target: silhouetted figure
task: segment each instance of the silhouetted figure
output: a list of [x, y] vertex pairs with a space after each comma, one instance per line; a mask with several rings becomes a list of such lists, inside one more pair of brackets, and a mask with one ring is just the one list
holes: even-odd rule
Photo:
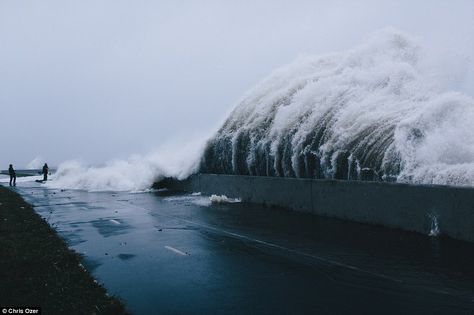
[[[11, 165], [10, 163], [8, 171], [9, 169], [10, 180], [9, 185], [11, 186], [16, 186], [16, 173], [14, 169], [13, 168], [12, 163]], [[12, 184], [13, 182], [13, 185]]]
[[44, 178], [43, 177], [43, 181], [47, 181], [48, 176], [49, 168], [47, 164], [48, 163], [45, 163], [42, 170]]

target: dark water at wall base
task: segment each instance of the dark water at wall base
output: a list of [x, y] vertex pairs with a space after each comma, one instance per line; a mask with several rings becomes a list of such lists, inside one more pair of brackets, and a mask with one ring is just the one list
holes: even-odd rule
[[474, 242], [474, 187], [459, 187], [432, 185], [421, 185], [356, 181], [299, 179], [293, 178], [212, 174], [193, 174], [185, 180], [165, 179], [154, 184], [155, 188], [164, 187], [176, 190], [187, 191], [198, 191], [208, 194], [214, 194], [240, 198], [244, 201], [254, 203], [281, 207], [301, 212], [364, 223], [402, 229], [406, 231], [415, 231], [426, 235], [431, 233], [447, 235], [455, 239]]
[[328, 314], [473, 314], [474, 307], [474, 245], [469, 243], [341, 221], [242, 203], [211, 204], [208, 197], [161, 192], [138, 194], [46, 190], [35, 184], [21, 183], [17, 189], [35, 208], [68, 242], [73, 249], [84, 254], [87, 267], [108, 289], [110, 294], [117, 294], [123, 298], [132, 312], [136, 314], [256, 313], [261, 314], [289, 313]]

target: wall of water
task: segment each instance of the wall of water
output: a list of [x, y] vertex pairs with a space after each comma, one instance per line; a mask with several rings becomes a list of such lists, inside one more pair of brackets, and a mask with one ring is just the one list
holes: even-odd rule
[[348, 51], [323, 55], [301, 57], [294, 62], [275, 71], [244, 96], [217, 133], [208, 143], [201, 162], [201, 173], [332, 179], [360, 180], [368, 176], [380, 181], [428, 184], [474, 186], [474, 101], [471, 97], [453, 92], [436, 90], [436, 85], [422, 67], [423, 53], [418, 44], [408, 36], [392, 30], [386, 30], [377, 34], [367, 43]]

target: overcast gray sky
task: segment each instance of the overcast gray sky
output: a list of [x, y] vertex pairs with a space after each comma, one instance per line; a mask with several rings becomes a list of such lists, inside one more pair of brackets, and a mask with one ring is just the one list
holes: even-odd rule
[[43, 1], [0, 0], [0, 111], [2, 134], [0, 157], [0, 170], [13, 163], [20, 169], [37, 156], [41, 156], [53, 166], [67, 159], [82, 159], [89, 163], [100, 163], [113, 158], [124, 158], [133, 153], [144, 154], [167, 142], [179, 142], [209, 134], [217, 128], [242, 94], [274, 69], [295, 59], [298, 55], [323, 53], [352, 48], [361, 43], [375, 31], [387, 26], [392, 26], [415, 37], [432, 55], [442, 88], [458, 90], [474, 96], [474, 69], [472, 57], [474, 50], [474, 1], [276, 1], [177, 1], [123, 1], [119, 0]]

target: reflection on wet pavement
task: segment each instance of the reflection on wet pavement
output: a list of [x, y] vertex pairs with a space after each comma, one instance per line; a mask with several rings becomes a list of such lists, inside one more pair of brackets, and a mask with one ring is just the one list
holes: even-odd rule
[[161, 192], [134, 194], [113, 192], [107, 193], [49, 190], [34, 183], [23, 183], [17, 189], [67, 242], [71, 248], [84, 255], [84, 265], [110, 292], [123, 298], [134, 314], [167, 313], [312, 313], [325, 314], [362, 312], [367, 314], [434, 313], [472, 314], [474, 309], [474, 244], [346, 222], [242, 203], [211, 203], [207, 196]]
[[98, 231], [102, 236], [107, 237], [123, 234], [127, 233], [127, 230], [131, 228], [132, 227], [118, 219], [102, 218], [100, 218], [100, 219], [92, 221], [91, 223]]

